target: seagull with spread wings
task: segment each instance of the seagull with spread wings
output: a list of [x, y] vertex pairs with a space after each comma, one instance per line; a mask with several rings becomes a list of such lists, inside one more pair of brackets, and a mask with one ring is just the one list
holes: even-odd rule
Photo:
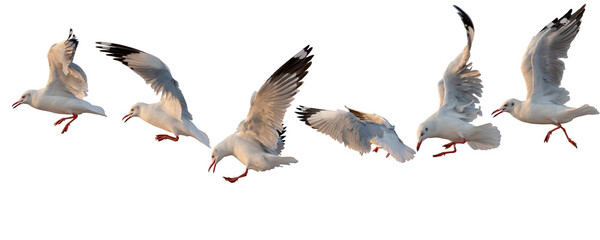
[[571, 43], [579, 31], [582, 16], [585, 10], [585, 4], [573, 14], [571, 8], [561, 19], [555, 19], [543, 28], [531, 41], [523, 58], [521, 68], [527, 88], [527, 98], [524, 102], [513, 98], [505, 101], [501, 107], [491, 114], [495, 117], [504, 112], [508, 112], [515, 118], [521, 121], [534, 124], [552, 124], [558, 127], [549, 131], [543, 141], [548, 143], [551, 133], [556, 130], [562, 129], [568, 141], [577, 148], [577, 144], [569, 137], [562, 124], [567, 123], [580, 116], [598, 114], [597, 109], [586, 104], [578, 108], [573, 108], [563, 105], [570, 100], [569, 93], [565, 88], [560, 87], [565, 66], [563, 61], [558, 58], [567, 58], [567, 53]]
[[73, 62], [74, 56], [79, 42], [71, 28], [67, 40], [54, 44], [50, 49], [47, 54], [50, 70], [48, 81], [46, 87], [38, 90], [29, 90], [24, 93], [17, 102], [12, 105], [15, 108], [24, 103], [38, 109], [59, 114], [70, 114], [73, 116], [60, 119], [54, 124], [56, 126], [66, 120], [71, 119], [64, 127], [61, 134], [66, 132], [73, 121], [78, 118], [78, 114], [89, 113], [106, 116], [103, 108], [98, 106], [93, 105], [82, 99], [87, 95], [88, 87], [86, 74], [81, 68]]
[[208, 170], [212, 168], [214, 172], [219, 161], [231, 154], [246, 166], [245, 172], [237, 177], [224, 177], [224, 179], [232, 183], [247, 175], [249, 168], [258, 171], [266, 171], [282, 165], [287, 165], [298, 161], [292, 157], [281, 157], [280, 154], [284, 147], [284, 132], [283, 119], [288, 107], [302, 84], [302, 79], [307, 75], [313, 55], [309, 55], [312, 49], [309, 45], [290, 59], [269, 77], [259, 90], [252, 95], [250, 109], [246, 119], [239, 124], [236, 132], [226, 138], [214, 147], [211, 156], [212, 162]]
[[164, 134], [158, 134], [155, 139], [159, 141], [168, 139], [174, 141], [178, 141], [180, 135], [193, 137], [205, 145], [210, 148], [209, 137], [192, 123], [192, 116], [188, 109], [187, 104], [176, 80], [173, 78], [169, 69], [159, 58], [145, 52], [124, 45], [106, 42], [97, 42], [99, 50], [104, 53], [127, 66], [144, 79], [154, 90], [156, 94], [162, 93], [160, 101], [154, 104], [138, 103], [132, 106], [128, 114], [122, 118], [126, 122], [133, 117], [139, 117], [148, 123], [162, 129], [173, 133], [175, 137]]
[[387, 157], [391, 156], [400, 162], [404, 162], [413, 158], [416, 152], [401, 141], [395, 131], [395, 127], [389, 123], [386, 119], [378, 115], [361, 112], [347, 107], [348, 111], [340, 110], [334, 111], [300, 106], [297, 113], [300, 120], [316, 130], [329, 136], [353, 150], [358, 151], [361, 155], [371, 151], [371, 144], [379, 145], [372, 151], [376, 152], [382, 148], [388, 152]]
[[455, 60], [450, 63], [447, 68], [442, 79], [438, 84], [438, 89], [440, 96], [440, 105], [439, 110], [432, 115], [424, 122], [419, 126], [417, 133], [418, 140], [417, 151], [419, 150], [422, 143], [425, 139], [435, 137], [447, 139], [451, 142], [442, 146], [447, 149], [453, 146], [453, 150], [444, 152], [434, 155], [434, 157], [444, 156], [446, 154], [456, 152], [456, 144], [462, 144], [467, 143], [471, 148], [485, 150], [495, 148], [499, 146], [501, 137], [499, 130], [490, 123], [479, 126], [475, 126], [470, 123], [480, 115], [482, 114], [480, 108], [476, 108], [475, 104], [480, 102], [477, 97], [481, 97], [483, 87], [481, 83], [480, 75], [479, 71], [471, 69], [471, 63], [467, 63], [470, 57], [470, 51], [474, 35], [474, 28], [472, 20], [463, 10], [455, 6], [467, 32], [468, 44]]

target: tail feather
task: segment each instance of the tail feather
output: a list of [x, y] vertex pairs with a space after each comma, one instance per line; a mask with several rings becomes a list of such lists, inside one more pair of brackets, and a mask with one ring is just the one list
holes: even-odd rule
[[598, 110], [595, 108], [586, 104], [576, 109], [574, 109], [568, 110], [566, 114], [559, 119], [559, 122], [564, 123], [568, 122], [574, 119], [575, 118], [586, 115], [592, 115], [599, 114]]
[[192, 129], [192, 136], [203, 144], [209, 148], [211, 148], [210, 145], [210, 141], [208, 135], [194, 126], [190, 129]]
[[90, 107], [90, 111], [95, 114], [101, 115], [106, 117], [106, 115], [104, 109], [102, 107], [89, 104], [91, 105]]
[[492, 149], [497, 147], [500, 145], [501, 135], [499, 130], [494, 126], [490, 123], [479, 126], [476, 126], [472, 128], [467, 136], [467, 142], [471, 148], [477, 150], [477, 149], [484, 150]]
[[271, 155], [273, 156], [265, 156], [265, 161], [267, 166], [265, 166], [259, 171], [263, 171], [272, 169], [276, 167], [280, 167], [282, 165], [288, 165], [292, 163], [297, 163], [298, 161], [293, 157], [282, 157]]

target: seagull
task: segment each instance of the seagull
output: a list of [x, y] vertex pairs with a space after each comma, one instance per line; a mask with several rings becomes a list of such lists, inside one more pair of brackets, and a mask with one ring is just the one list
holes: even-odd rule
[[324, 134], [328, 135], [351, 149], [358, 151], [361, 155], [371, 151], [371, 144], [379, 145], [372, 151], [377, 152], [382, 148], [388, 152], [386, 158], [392, 155], [398, 162], [404, 162], [413, 158], [416, 152], [408, 146], [404, 145], [395, 132], [394, 127], [384, 118], [378, 115], [365, 113], [346, 107], [349, 111], [339, 110], [335, 111], [299, 106], [297, 112], [299, 119], [309, 126]]
[[38, 109], [59, 114], [71, 114], [72, 116], [59, 119], [54, 125], [58, 125], [67, 120], [71, 119], [64, 127], [61, 134], [66, 133], [70, 125], [81, 113], [89, 113], [106, 116], [103, 108], [98, 106], [93, 105], [82, 99], [87, 95], [88, 87], [86, 74], [81, 68], [73, 62], [74, 57], [78, 44], [78, 40], [71, 28], [67, 40], [54, 44], [50, 49], [47, 54], [50, 70], [48, 82], [45, 88], [34, 90], [29, 90], [24, 93], [17, 102], [11, 106], [15, 108], [24, 103]]
[[596, 108], [586, 104], [578, 108], [567, 107], [563, 105], [570, 100], [569, 93], [565, 88], [560, 87], [564, 69], [564, 62], [558, 58], [567, 58], [567, 53], [571, 43], [578, 33], [585, 8], [585, 4], [573, 14], [571, 8], [561, 19], [555, 19], [543, 28], [531, 41], [523, 58], [521, 68], [527, 88], [527, 100], [521, 101], [513, 98], [505, 101], [501, 107], [492, 113], [493, 118], [504, 112], [508, 112], [515, 118], [521, 121], [534, 124], [552, 124], [558, 127], [549, 131], [543, 141], [547, 143], [552, 132], [559, 129], [563, 130], [568, 141], [577, 148], [577, 144], [570, 138], [562, 124], [567, 123], [577, 117], [599, 113]]
[[435, 137], [447, 139], [451, 142], [442, 146], [447, 149], [453, 146], [453, 150], [444, 152], [434, 155], [434, 157], [439, 157], [447, 154], [456, 152], [456, 144], [462, 144], [467, 143], [472, 149], [476, 149], [486, 150], [495, 148], [499, 146], [501, 136], [499, 130], [490, 123], [478, 126], [470, 124], [478, 115], [482, 115], [481, 109], [474, 106], [480, 101], [477, 97], [481, 97], [483, 87], [481, 83], [480, 75], [479, 71], [471, 69], [472, 62], [467, 64], [470, 56], [470, 51], [474, 35], [474, 28], [472, 20], [463, 10], [456, 6], [453, 6], [458, 10], [458, 14], [461, 18], [467, 32], [468, 44], [455, 60], [450, 63], [445, 72], [442, 80], [438, 82], [438, 90], [440, 97], [440, 105], [439, 110], [432, 115], [424, 122], [419, 126], [417, 133], [418, 140], [417, 151], [419, 150], [422, 143], [425, 139]]
[[282, 123], [286, 111], [302, 83], [302, 79], [307, 75], [313, 55], [309, 55], [313, 47], [307, 46], [290, 59], [269, 77], [257, 92], [255, 91], [251, 97], [249, 112], [245, 120], [241, 121], [235, 133], [227, 137], [213, 148], [211, 156], [212, 162], [208, 170], [212, 168], [214, 172], [219, 161], [226, 156], [232, 155], [246, 166], [245, 172], [237, 177], [224, 177], [224, 179], [232, 183], [247, 175], [249, 168], [258, 171], [266, 171], [282, 165], [287, 165], [298, 162], [294, 157], [279, 157], [284, 147], [284, 135], [285, 129]]
[[160, 142], [167, 139], [174, 141], [178, 141], [180, 135], [193, 137], [203, 144], [210, 148], [209, 139], [207, 135], [196, 127], [192, 122], [192, 116], [188, 109], [187, 104], [177, 82], [172, 76], [168, 67], [158, 58], [152, 55], [130, 47], [119, 44], [107, 42], [96, 42], [101, 52], [105, 52], [115, 60], [120, 62], [127, 66], [144, 79], [154, 90], [157, 94], [163, 92], [159, 102], [153, 104], [137, 103], [132, 106], [128, 114], [123, 117], [124, 123], [133, 117], [139, 117], [148, 123], [169, 132], [173, 133], [175, 137], [164, 134], [158, 134], [155, 139]]

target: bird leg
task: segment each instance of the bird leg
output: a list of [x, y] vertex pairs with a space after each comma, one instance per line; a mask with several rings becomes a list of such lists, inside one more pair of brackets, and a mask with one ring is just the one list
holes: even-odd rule
[[559, 122], [557, 127], [548, 132], [544, 140], [544, 142], [548, 142], [551, 134], [554, 131], [560, 129], [562, 129], [565, 134], [565, 135], [567, 139], [571, 144], [577, 148], [577, 144], [571, 139], [569, 137], [566, 131]]
[[378, 146], [374, 148], [373, 151], [374, 152], [376, 152], [377, 153], [379, 149], [383, 148]]
[[462, 144], [466, 143], [466, 139], [464, 137], [462, 142], [451, 142], [447, 144], [443, 145], [443, 147], [445, 147], [447, 149], [451, 147], [453, 147], [453, 150], [451, 151], [444, 152], [433, 155], [433, 157], [438, 157], [443, 156], [450, 153], [455, 153], [457, 151], [456, 148], [456, 144]]
[[68, 117], [59, 119], [58, 121], [54, 123], [54, 127], [55, 126], [62, 123], [64, 121], [68, 119], [73, 119], [67, 123], [63, 129], [61, 133], [62, 134], [64, 134], [68, 129], [68, 128], [72, 122], [76, 119], [77, 119], [78, 115], [76, 114], [72, 114], [72, 117]]
[[176, 142], [179, 140], [179, 136], [173, 137], [172, 137], [168, 135], [163, 134], [159, 134], [158, 136], [157, 134], [155, 139], [160, 142], [161, 141], [166, 140], [164, 139], [168, 139]]
[[226, 180], [232, 183], [236, 182], [238, 179], [243, 177], [247, 176], [248, 170], [248, 168], [246, 168], [245, 172], [239, 176], [237, 177], [230, 178], [228, 177], [222, 177]]
[[390, 153], [387, 153], [386, 157], [387, 159], [390, 155]]

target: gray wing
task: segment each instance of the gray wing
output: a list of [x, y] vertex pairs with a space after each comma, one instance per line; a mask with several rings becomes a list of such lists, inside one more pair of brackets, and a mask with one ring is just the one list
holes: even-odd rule
[[163, 105], [163, 109], [173, 117], [181, 121], [182, 118], [192, 120], [192, 115], [188, 112], [187, 104], [176, 80], [172, 76], [168, 67], [158, 58], [152, 55], [139, 50], [124, 45], [106, 42], [96, 42], [101, 52], [105, 52], [115, 60], [120, 62], [127, 66], [144, 79], [154, 90], [156, 94], [162, 93], [161, 102]]
[[[474, 26], [469, 16], [462, 10], [458, 7], [454, 6], [458, 11], [467, 32], [468, 44], [455, 60], [451, 62], [447, 68], [443, 78], [443, 85], [444, 94], [440, 94], [443, 102], [440, 107], [440, 110], [444, 110], [448, 114], [464, 121], [470, 122], [474, 120], [477, 116], [482, 114], [480, 108], [476, 108], [475, 104], [480, 102], [477, 97], [481, 97], [483, 87], [479, 78], [480, 74], [479, 71], [471, 69], [471, 63], [467, 63], [470, 56], [470, 51], [474, 35]], [[440, 92], [443, 89], [438, 86]]]
[[309, 126], [324, 134], [328, 135], [337, 141], [354, 150], [358, 151], [361, 155], [371, 151], [371, 145], [370, 141], [383, 133], [383, 125], [367, 124], [350, 112], [339, 110], [333, 111], [301, 106], [297, 108], [297, 112], [299, 119]]
[[555, 19], [543, 28], [537, 35], [533, 37], [523, 58], [521, 69], [527, 86], [527, 98], [537, 102], [547, 103], [562, 104], [566, 103], [570, 99], [568, 91], [560, 86], [565, 67], [564, 62], [558, 58], [568, 58], [567, 54], [571, 43], [574, 39], [579, 31], [582, 16], [585, 10], [585, 4], [578, 10], [572, 14], [570, 9], [561, 19]]
[[50, 68], [50, 76], [46, 87], [48, 92], [54, 95], [69, 96], [74, 96], [81, 99], [87, 95], [88, 87], [86, 74], [81, 68], [73, 62], [74, 57], [78, 44], [78, 39], [73, 33], [71, 28], [67, 40], [61, 42], [53, 45], [48, 52], [48, 57]]
[[255, 139], [268, 149], [274, 150], [278, 148], [279, 135], [278, 132], [283, 130], [282, 123], [286, 111], [302, 83], [302, 79], [307, 75], [313, 55], [309, 55], [312, 48], [307, 46], [284, 64], [269, 78], [253, 96], [249, 112], [246, 118], [238, 127], [238, 132], [251, 138]]

